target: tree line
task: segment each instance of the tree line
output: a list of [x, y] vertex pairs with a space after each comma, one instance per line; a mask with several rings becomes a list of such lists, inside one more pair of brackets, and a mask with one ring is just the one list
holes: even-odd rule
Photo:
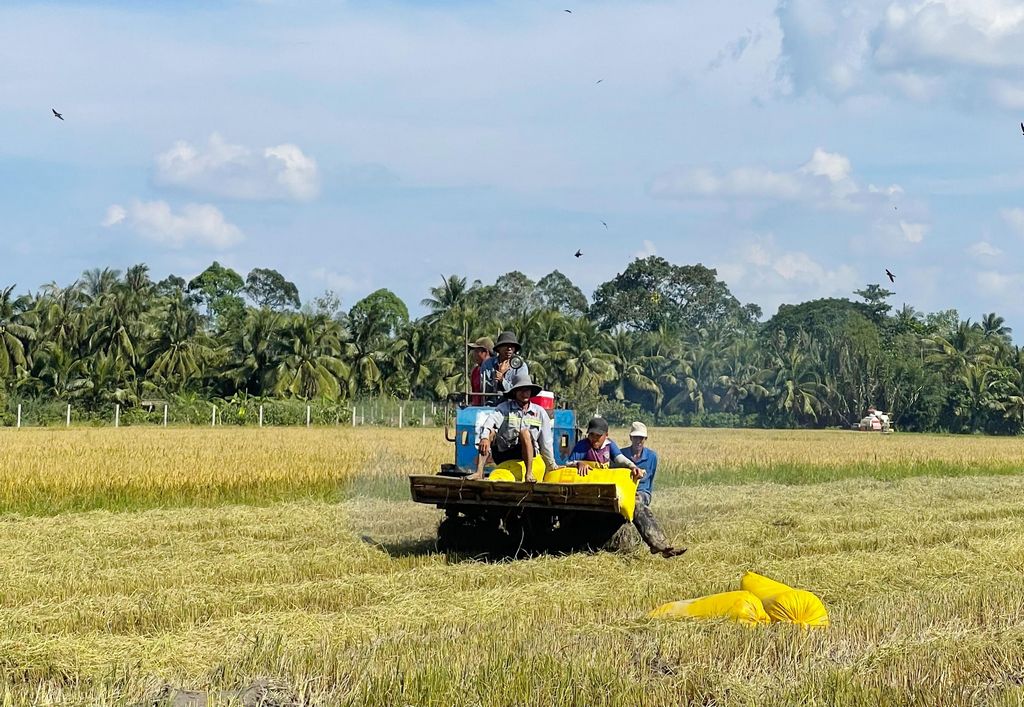
[[620, 420], [639, 416], [661, 424], [785, 427], [846, 427], [860, 418], [870, 403], [889, 411], [898, 429], [1017, 434], [1024, 425], [1024, 353], [1013, 344], [1003, 318], [991, 312], [977, 322], [961, 320], [956, 310], [922, 314], [906, 304], [896, 311], [889, 303], [893, 293], [874, 283], [852, 293], [857, 299], [821, 299], [785, 306], [764, 322], [759, 306], [739, 302], [715, 271], [700, 265], [678, 265], [655, 256], [636, 260], [588, 297], [565, 275], [556, 270], [536, 282], [516, 270], [488, 284], [455, 275], [444, 277], [420, 304], [427, 314], [413, 320], [405, 303], [389, 289], [376, 290], [347, 309], [330, 290], [303, 303], [296, 286], [274, 269], [256, 268], [245, 277], [216, 262], [191, 281], [173, 275], [154, 282], [146, 265], [86, 271], [77, 282], [18, 295], [14, 285], [0, 290], [0, 411], [19, 401], [58, 400], [96, 411], [117, 403], [129, 408], [149, 399], [179, 399], [232, 402], [253, 397], [339, 403], [367, 396], [440, 400], [465, 389], [465, 333], [472, 339], [508, 329], [518, 334], [534, 378], [567, 402]]

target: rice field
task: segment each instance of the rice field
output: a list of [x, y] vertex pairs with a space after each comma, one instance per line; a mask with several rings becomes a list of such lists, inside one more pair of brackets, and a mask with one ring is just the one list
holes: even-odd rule
[[[418, 429], [156, 429], [0, 430], [0, 666], [3, 704], [239, 704], [294, 705], [675, 705], [1024, 705], [1024, 441], [1016, 439], [823, 432], [652, 430], [651, 445], [662, 458], [653, 508], [670, 536], [691, 548], [681, 559], [598, 553], [492, 562], [436, 553], [432, 537], [441, 512], [408, 502], [406, 474], [432, 471], [451, 454], [439, 431]], [[806, 633], [781, 625], [752, 630], [731, 623], [651, 620], [645, 614], [660, 603], [733, 589], [747, 569], [817, 592], [831, 612], [832, 628]]]

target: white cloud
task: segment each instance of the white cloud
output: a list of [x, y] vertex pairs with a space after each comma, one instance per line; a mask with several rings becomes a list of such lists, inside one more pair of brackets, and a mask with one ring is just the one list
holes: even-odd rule
[[1016, 294], [1024, 283], [1024, 275], [1017, 273], [1013, 273], [1007, 274], [989, 270], [975, 273], [975, 278], [979, 289], [990, 295], [1003, 295]]
[[181, 248], [188, 244], [217, 249], [227, 249], [245, 240], [239, 228], [227, 222], [221, 212], [214, 206], [207, 204], [186, 204], [176, 215], [166, 201], [145, 202], [135, 201], [127, 208], [116, 204], [109, 207], [103, 226], [111, 227], [123, 224], [147, 240], [173, 248]]
[[899, 224], [901, 233], [906, 240], [911, 243], [918, 243], [922, 242], [930, 227], [926, 224], [922, 223], [917, 223], [900, 220]]
[[1004, 221], [1019, 235], [1024, 236], [1024, 209], [1020, 208], [1007, 208], [1001, 210], [1000, 214]]
[[633, 258], [641, 259], [656, 255], [656, 248], [653, 242], [649, 240], [643, 240], [643, 249], [642, 249], [634, 253]]
[[354, 277], [348, 274], [342, 273], [323, 267], [318, 267], [310, 272], [310, 276], [315, 280], [325, 284], [327, 288], [339, 293], [349, 293], [369, 289], [370, 283], [368, 279]]
[[848, 158], [838, 153], [829, 153], [820, 148], [816, 148], [810, 160], [800, 168], [802, 172], [817, 176], [823, 176], [833, 183], [841, 182], [848, 179], [851, 171], [851, 164]]
[[109, 227], [122, 222], [127, 217], [127, 211], [121, 206], [116, 204], [109, 207], [106, 216], [100, 224], [105, 227]]
[[204, 151], [185, 141], [178, 141], [173, 147], [156, 157], [156, 180], [158, 184], [182, 188], [206, 194], [244, 200], [285, 199], [303, 201], [314, 199], [319, 193], [319, 173], [316, 161], [293, 144], [284, 144], [257, 150], [226, 142], [215, 132], [210, 138]]
[[943, 94], [963, 100], [981, 94], [1006, 107], [1019, 106], [1024, 96], [1024, 84], [1006, 77], [1024, 67], [1024, 7], [1016, 0], [863, 0], [855, 4], [844, 0], [791, 0], [780, 3], [777, 13], [783, 34], [781, 68], [798, 94], [812, 89], [837, 98], [886, 88], [914, 100], [930, 101]]
[[988, 258], [1000, 256], [1003, 251], [997, 247], [986, 241], [980, 241], [971, 245], [967, 250], [968, 254], [976, 258]]
[[726, 264], [717, 266], [720, 275], [742, 299], [758, 302], [769, 307], [766, 311], [782, 302], [793, 302], [815, 297], [848, 296], [859, 282], [857, 271], [849, 264], [830, 267], [820, 262], [806, 252], [780, 249], [771, 236], [754, 238], [743, 244]]
[[870, 200], [889, 199], [902, 193], [902, 188], [897, 185], [882, 187], [871, 185], [864, 191], [852, 177], [852, 166], [849, 158], [842, 154], [829, 152], [819, 147], [815, 149], [809, 160], [798, 167], [787, 171], [776, 171], [759, 166], [742, 166], [726, 172], [717, 173], [706, 167], [667, 173], [655, 178], [650, 187], [650, 192], [654, 197], [681, 200], [714, 198], [752, 200], [803, 201], [811, 202], [820, 207], [855, 208]]

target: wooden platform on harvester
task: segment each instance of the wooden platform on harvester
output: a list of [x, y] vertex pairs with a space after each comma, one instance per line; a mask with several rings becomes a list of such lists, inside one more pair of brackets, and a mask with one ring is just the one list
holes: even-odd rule
[[436, 505], [440, 508], [462, 506], [488, 506], [518, 508], [533, 508], [607, 512], [619, 514], [618, 488], [612, 483], [524, 483], [512, 481], [483, 481], [437, 475], [411, 475], [410, 480], [412, 499], [416, 502]]

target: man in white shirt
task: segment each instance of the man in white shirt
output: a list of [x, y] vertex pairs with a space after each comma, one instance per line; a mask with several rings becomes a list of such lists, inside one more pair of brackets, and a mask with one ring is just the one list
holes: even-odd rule
[[519, 373], [512, 378], [505, 401], [499, 404], [486, 418], [476, 441], [478, 450], [477, 471], [467, 479], [479, 480], [484, 478], [483, 469], [489, 456], [498, 464], [511, 460], [522, 460], [525, 464], [524, 482], [537, 482], [533, 474], [533, 460], [537, 453], [543, 458], [547, 472], [558, 467], [554, 458], [552, 421], [546, 410], [529, 400], [540, 392], [541, 388], [533, 383], [527, 373]]

